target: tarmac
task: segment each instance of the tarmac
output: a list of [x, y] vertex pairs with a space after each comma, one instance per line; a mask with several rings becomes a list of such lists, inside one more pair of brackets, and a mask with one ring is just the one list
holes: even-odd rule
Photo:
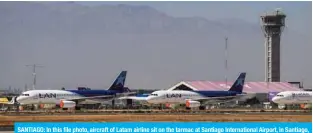
[[133, 110], [124, 109], [122, 110], [85, 110], [75, 111], [53, 110], [49, 110], [27, 111], [20, 111], [18, 112], [14, 111], [4, 112], [0, 112], [0, 117], [1, 115], [10, 116], [28, 116], [55, 115], [100, 115], [125, 114], [146, 114], [146, 115], [150, 114], [154, 115], [159, 114], [170, 114], [174, 115], [193, 114], [210, 114], [210, 115], [214, 114], [218, 115], [223, 114], [243, 114], [247, 115], [252, 114], [273, 115], [273, 114], [282, 115], [311, 115], [313, 111], [309, 110], [276, 110], [244, 109], [222, 109], [200, 110], [173, 110], [169, 109], [161, 110], [153, 110], [149, 109]]
[[89, 121], [94, 122], [109, 122], [132, 121], [160, 121], [158, 122], [167, 121], [194, 121], [217, 122], [224, 122], [228, 121], [237, 122], [253, 121], [258, 122], [262, 121], [271, 122], [312, 122], [312, 110], [262, 110], [252, 109], [248, 110], [238, 109], [214, 109], [212, 110], [146, 110], [96, 110], [74, 111], [52, 110], [30, 111], [23, 111], [17, 112], [13, 111], [7, 112], [0, 112], [0, 133], [10, 133], [14, 130], [13, 126], [14, 122], [20, 121], [37, 122], [58, 122], [62, 121], [75, 122]]

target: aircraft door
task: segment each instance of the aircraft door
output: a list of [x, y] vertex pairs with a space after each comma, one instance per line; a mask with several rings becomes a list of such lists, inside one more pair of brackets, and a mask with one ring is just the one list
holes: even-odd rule
[[295, 102], [300, 100], [298, 96], [294, 93], [292, 93], [292, 94], [288, 96], [287, 94], [287, 96], [291, 102]]
[[35, 94], [33, 98], [35, 100], [37, 100], [39, 98], [39, 94]]

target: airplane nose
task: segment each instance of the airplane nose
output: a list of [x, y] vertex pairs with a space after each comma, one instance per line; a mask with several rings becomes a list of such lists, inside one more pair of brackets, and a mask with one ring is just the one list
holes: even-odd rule
[[147, 99], [147, 103], [148, 101], [150, 104], [151, 100], [151, 97], [147, 97], [146, 101]]
[[25, 98], [20, 96], [16, 98], [16, 102], [21, 103]]
[[153, 103], [155, 98], [151, 97], [148, 97], [147, 100], [148, 103]]
[[279, 98], [275, 97], [273, 97], [272, 100], [272, 102], [277, 103], [279, 100]]
[[21, 100], [21, 97], [17, 97], [16, 100], [18, 102], [22, 101]]

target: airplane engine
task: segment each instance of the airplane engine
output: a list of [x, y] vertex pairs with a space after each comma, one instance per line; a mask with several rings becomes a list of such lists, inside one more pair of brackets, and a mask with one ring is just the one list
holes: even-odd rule
[[72, 101], [63, 101], [63, 99], [60, 103], [60, 107], [63, 108], [72, 108], [76, 106], [76, 103]]
[[312, 108], [312, 104], [300, 104], [300, 107], [303, 109], [308, 109]]
[[197, 101], [186, 100], [186, 107], [191, 108], [195, 108], [200, 107], [201, 103]]

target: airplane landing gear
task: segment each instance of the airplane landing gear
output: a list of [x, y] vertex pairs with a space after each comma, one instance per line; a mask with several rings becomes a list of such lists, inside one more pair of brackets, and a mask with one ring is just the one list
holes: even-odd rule
[[81, 110], [81, 107], [77, 107], [76, 105], [75, 110]]
[[205, 106], [199, 106], [199, 110], [205, 110]]

